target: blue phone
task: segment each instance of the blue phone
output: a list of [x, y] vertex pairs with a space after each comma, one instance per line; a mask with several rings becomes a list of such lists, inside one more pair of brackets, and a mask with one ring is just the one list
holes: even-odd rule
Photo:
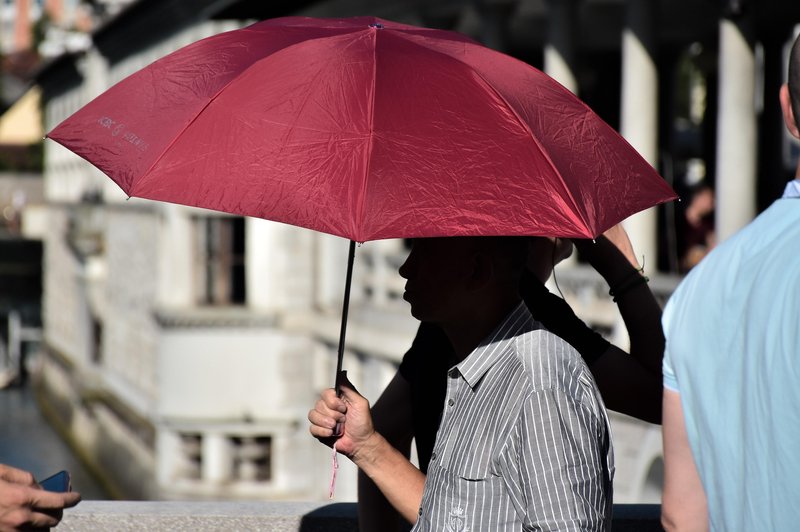
[[70, 476], [66, 470], [63, 470], [39, 482], [39, 484], [45, 491], [62, 492], [67, 492], [71, 491]]

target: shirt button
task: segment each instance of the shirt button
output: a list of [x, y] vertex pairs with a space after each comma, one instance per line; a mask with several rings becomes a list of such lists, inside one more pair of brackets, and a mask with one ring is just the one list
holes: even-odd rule
[[421, 516], [422, 516], [423, 512], [422, 508], [420, 506], [419, 512], [418, 510], [418, 515]]
[[454, 400], [450, 399], [448, 401], [448, 405], [452, 407], [455, 403]]
[[437, 455], [436, 454], [434, 451], [431, 456], [431, 461], [432, 461], [436, 460]]

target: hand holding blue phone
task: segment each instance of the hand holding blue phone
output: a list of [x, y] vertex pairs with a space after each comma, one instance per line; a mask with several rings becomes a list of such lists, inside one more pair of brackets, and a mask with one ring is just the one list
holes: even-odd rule
[[64, 509], [73, 507], [81, 501], [80, 493], [71, 491], [70, 477], [68, 472], [62, 471], [38, 483], [30, 472], [0, 463], [0, 530], [37, 529], [46, 529], [56, 526], [61, 520]]

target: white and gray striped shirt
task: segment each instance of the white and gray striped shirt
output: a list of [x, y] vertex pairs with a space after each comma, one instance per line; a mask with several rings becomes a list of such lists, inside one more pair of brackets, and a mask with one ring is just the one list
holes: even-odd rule
[[614, 466], [610, 429], [605, 409], [591, 374], [576, 350], [533, 319], [524, 304], [520, 304], [482, 344], [449, 372], [446, 402], [427, 476], [418, 520], [412, 530], [465, 532], [518, 530], [606, 530], [610, 525]]

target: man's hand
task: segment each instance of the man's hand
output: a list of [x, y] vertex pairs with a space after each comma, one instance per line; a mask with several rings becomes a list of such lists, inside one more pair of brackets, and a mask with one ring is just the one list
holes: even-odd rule
[[[313, 410], [308, 413], [311, 434], [325, 444], [331, 447], [335, 441], [337, 451], [349, 457], [354, 464], [375, 483], [392, 506], [410, 523], [414, 523], [417, 518], [425, 481], [425, 475], [411, 463], [406, 456], [390, 445], [384, 437], [376, 431], [373, 424], [368, 401], [357, 392], [345, 375], [340, 381], [342, 397], [337, 397], [334, 388], [323, 391]], [[342, 435], [338, 437], [333, 435], [337, 422], [342, 424]]]
[[[308, 418], [311, 424], [310, 429], [311, 434], [322, 442], [329, 446], [336, 442], [336, 450], [354, 460], [359, 451], [377, 435], [373, 425], [368, 401], [356, 391], [351, 382], [344, 376], [341, 383], [342, 398], [337, 397], [334, 389], [328, 389], [323, 391], [313, 410], [309, 411]], [[337, 423], [342, 423], [342, 435], [337, 438], [334, 434], [334, 430]]]
[[43, 490], [36, 482], [31, 473], [5, 465], [0, 464], [0, 531], [10, 531], [24, 529], [47, 528], [56, 526], [61, 520], [64, 508], [68, 508], [77, 505], [81, 498], [79, 493], [75, 492], [56, 493]]

